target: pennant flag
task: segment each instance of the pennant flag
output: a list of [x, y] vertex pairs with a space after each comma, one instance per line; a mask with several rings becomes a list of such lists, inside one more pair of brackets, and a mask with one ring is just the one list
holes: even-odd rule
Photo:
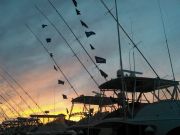
[[49, 53], [50, 57], [52, 58], [53, 57], [53, 53]]
[[76, 0], [72, 0], [73, 3], [76, 8], [77, 6], [77, 4]]
[[58, 71], [55, 65], [54, 66], [54, 70]]
[[81, 20], [80, 21], [82, 26], [86, 27], [87, 28], [88, 28], [87, 24]]
[[58, 84], [60, 84], [64, 85], [64, 81], [60, 80], [58, 80]]
[[79, 15], [81, 14], [79, 10], [77, 8], [76, 10], [76, 14]]
[[87, 38], [91, 36], [91, 35], [95, 35], [96, 33], [92, 31], [87, 32], [86, 30], [85, 33]]
[[63, 98], [63, 99], [67, 99], [67, 95], [62, 94]]
[[51, 42], [51, 38], [46, 38], [46, 42], [49, 43]]
[[96, 56], [95, 57], [96, 63], [106, 63], [106, 59]]
[[100, 69], [101, 70], [99, 70], [101, 75], [105, 78], [109, 77], [108, 76], [105, 72]]
[[96, 49], [90, 44], [90, 46], [91, 50], [92, 50]]
[[66, 113], [69, 114], [69, 112], [67, 108], [66, 109]]
[[43, 24], [42, 23], [42, 28], [44, 28], [49, 25]]

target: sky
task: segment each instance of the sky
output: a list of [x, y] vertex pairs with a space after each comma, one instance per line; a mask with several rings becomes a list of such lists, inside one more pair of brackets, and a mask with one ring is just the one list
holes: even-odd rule
[[[63, 35], [76, 53], [82, 62], [93, 76], [99, 85], [106, 81], [101, 76], [87, 55], [78, 43], [75, 38], [52, 7], [47, 0], [0, 0], [0, 75], [0, 94], [7, 99], [8, 103], [14, 105], [16, 109], [20, 111], [18, 107], [13, 104], [15, 103], [23, 108], [24, 112], [21, 115], [27, 115], [31, 113], [24, 101], [17, 96], [17, 91], [33, 109], [38, 110], [37, 108], [29, 98], [17, 84], [13, 82], [12, 77], [15, 79], [43, 110], [50, 110], [50, 113], [65, 113], [67, 108], [71, 107], [71, 99], [77, 97], [61, 73], [54, 70], [52, 61], [49, 56], [40, 43], [33, 35], [26, 26], [27, 24], [43, 43], [48, 50], [54, 54], [54, 58], [75, 89], [76, 89], [79, 95], [93, 95], [92, 91], [99, 91], [97, 86], [86, 72], [63, 40], [47, 20], [35, 7], [36, 6], [48, 17]], [[100, 64], [99, 67], [109, 75], [108, 79], [115, 78], [116, 72], [119, 68], [119, 60], [116, 23], [101, 3], [100, 0], [77, 0], [78, 5], [81, 15], [76, 15], [75, 8], [71, 0], [50, 0], [68, 23], [83, 45], [93, 59], [95, 55], [107, 59], [107, 64]], [[172, 75], [164, 36], [160, 11], [158, 5], [158, 0], [117, 0], [118, 6], [119, 21], [130, 36], [157, 72], [160, 77], [168, 79], [172, 79]], [[180, 0], [160, 0], [160, 4], [164, 21], [168, 42], [171, 54], [174, 71], [176, 76], [176, 80], [180, 80], [180, 59], [179, 61], [180, 43], [180, 19], [179, 15], [180, 11]], [[130, 42], [126, 37], [120, 29], [120, 32], [122, 49], [123, 67], [130, 70], [129, 57], [130, 53], [132, 66], [132, 46]], [[144, 73], [143, 76], [156, 77], [148, 66], [136, 50], [135, 50], [136, 70]], [[114, 15], [115, 11], [114, 1], [104, 0]], [[7, 111], [9, 115], [13, 114], [7, 109], [8, 104], [1, 98], [2, 109]], [[87, 38], [85, 35], [84, 31], [93, 31], [97, 34]], [[82, 20], [89, 26], [88, 30], [80, 25], [80, 20]], [[66, 81], [64, 85], [59, 85], [57, 82], [58, 79]], [[46, 43], [45, 38], [52, 38], [51, 43]], [[68, 95], [68, 99], [64, 101], [62, 94]], [[92, 44], [96, 50], [91, 50], [89, 44]], [[48, 26], [43, 29], [40, 25], [47, 24]], [[9, 85], [3, 77], [5, 77], [14, 88]], [[12, 76], [9, 77], [6, 72]]]

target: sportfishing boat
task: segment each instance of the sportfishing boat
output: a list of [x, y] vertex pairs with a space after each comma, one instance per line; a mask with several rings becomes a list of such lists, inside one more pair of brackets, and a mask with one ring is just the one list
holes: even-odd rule
[[[164, 135], [177, 134], [180, 128], [180, 121], [179, 117], [180, 113], [180, 102], [178, 96], [179, 91], [178, 87], [179, 83], [178, 81], [168, 80], [157, 78], [137, 77], [135, 76], [125, 75], [122, 82], [122, 77], [119, 76], [118, 78], [110, 80], [111, 81], [106, 82], [100, 86], [101, 89], [106, 91], [113, 90], [120, 91], [117, 93], [122, 93], [122, 85], [126, 86], [125, 87], [125, 95], [123, 103], [121, 108], [122, 112], [122, 117], [115, 117], [107, 118], [102, 121], [96, 125], [98, 127], [111, 128], [114, 133], [127, 135], [134, 134], [146, 134], [146, 132], [150, 132], [156, 135]], [[169, 92], [172, 87], [173, 89], [173, 93]]]
[[[130, 135], [134, 134], [141, 135], [175, 135], [179, 134], [180, 130], [180, 104], [179, 97], [180, 91], [178, 87], [179, 86], [179, 82], [175, 80], [171, 57], [167, 41], [166, 43], [171, 67], [173, 76], [173, 80], [163, 79], [159, 77], [159, 76], [152, 66], [122, 26], [118, 20], [117, 3], [116, 6], [116, 17], [113, 15], [103, 0], [101, 0], [102, 3], [107, 10], [113, 18], [117, 23], [118, 36], [119, 42], [120, 66], [120, 70], [117, 71], [117, 78], [107, 81], [99, 86], [102, 92], [102, 93], [109, 92], [113, 93], [114, 97], [109, 97], [110, 99], [109, 103], [113, 103], [116, 104], [117, 108], [116, 110], [111, 112], [105, 117], [95, 123], [90, 123], [86, 125], [82, 126], [75, 126], [74, 128], [78, 133], [85, 134], [101, 135], [108, 134], [106, 135], [115, 134]], [[119, 33], [119, 27], [123, 31], [132, 44], [137, 50], [156, 76], [155, 78], [142, 76], [142, 73], [140, 72], [128, 70], [123, 69], [121, 51], [121, 47]], [[84, 97], [79, 97], [73, 101], [80, 102], [85, 103], [90, 104], [90, 98]], [[88, 117], [87, 120], [91, 120]], [[163, 17], [162, 20], [163, 23]]]
[[[92, 134], [118, 134], [129, 135], [134, 134], [143, 135], [147, 134], [162, 135], [168, 135], [175, 134], [179, 131], [180, 121], [179, 117], [180, 113], [180, 102], [178, 96], [179, 91], [178, 87], [179, 83], [178, 81], [168, 80], [157, 78], [151, 78], [138, 76], [135, 76], [136, 73], [132, 71], [127, 71], [127, 70], [123, 72], [119, 70], [117, 78], [104, 83], [99, 87], [105, 92], [111, 92], [117, 95], [114, 98], [110, 97], [109, 98], [105, 97], [98, 100], [95, 100], [96, 97], [85, 96], [81, 96], [73, 100], [73, 106], [75, 101], [77, 103], [82, 103], [85, 105], [93, 104], [105, 106], [111, 104], [118, 106], [116, 109], [111, 112], [102, 112], [98, 115], [99, 111], [90, 116], [91, 112], [86, 117], [79, 121], [78, 126], [77, 124], [70, 128], [77, 131], [77, 133]], [[126, 73], [127, 73], [122, 80], [122, 73]], [[122, 86], [125, 88], [123, 93]], [[173, 91], [172, 93], [169, 91]]]

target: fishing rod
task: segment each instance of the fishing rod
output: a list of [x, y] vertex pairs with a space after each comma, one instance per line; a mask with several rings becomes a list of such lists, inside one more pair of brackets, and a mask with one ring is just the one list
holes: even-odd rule
[[[28, 108], [29, 109], [33, 112], [31, 113], [35, 113], [31, 107], [21, 95], [16, 89], [9, 81], [10, 80], [6, 79], [0, 72], [0, 75], [7, 83], [15, 92], [25, 104]], [[1, 69], [2, 69], [2, 68], [1, 67]]]
[[99, 85], [92, 75], [88, 70], [81, 60], [80, 59], [76, 53], [70, 45], [66, 39], [63, 35], [58, 29], [46, 15], [36, 6], [35, 7], [48, 21], [53, 27], [64, 41], [65, 41], [66, 45], [70, 48], [71, 51], [74, 55], [85, 70], [94, 82], [97, 86], [98, 88], [99, 86]]
[[[93, 59], [83, 45], [79, 39], [73, 31], [71, 27], [69, 25], [65, 19], [53, 4], [50, 0], [48, 0], [49, 3], [53, 8], [59, 16], [61, 19], [65, 24], [68, 28], [75, 38], [76, 40], [85, 52], [91, 61], [93, 63], [100, 73], [101, 73], [101, 70], [98, 66], [94, 61]], [[104, 79], [107, 81], [107, 80], [105, 77]]]
[[[29, 98], [38, 108], [42, 113], [44, 112], [41, 108], [37, 103], [25, 89], [21, 86], [19, 82], [10, 75], [7, 71], [3, 69], [3, 70], [12, 80], [13, 81], [14, 81], [17, 86], [26, 94]], [[2, 70], [2, 67], [1, 68]]]
[[[143, 54], [140, 49], [139, 49], [135, 43], [126, 31], [120, 23], [119, 21], [118, 24], [121, 29], [130, 41], [132, 43], [133, 47], [137, 49], [137, 50], [146, 62], [152, 70], [157, 77], [160, 78], [156, 71], [155, 70], [147, 59]], [[110, 14], [117, 23], [117, 20], [115, 16], [113, 14], [109, 9], [107, 5], [105, 4], [103, 0], [100, 0], [100, 1], [105, 8]]]
[[37, 40], [38, 42], [39, 40], [39, 42], [44, 49], [47, 53], [47, 54], [51, 56], [52, 57], [50, 57], [53, 62], [59, 70], [70, 86], [73, 91], [74, 91], [77, 96], [79, 96], [76, 90], [73, 86], [69, 80], [66, 76], [64, 72], [63, 72], [61, 68], [57, 63], [55, 59], [54, 60], [53, 56], [50, 55], [52, 55], [49, 51], [45, 46], [43, 43], [38, 37], [26, 23], [26, 26], [28, 29], [33, 35]]

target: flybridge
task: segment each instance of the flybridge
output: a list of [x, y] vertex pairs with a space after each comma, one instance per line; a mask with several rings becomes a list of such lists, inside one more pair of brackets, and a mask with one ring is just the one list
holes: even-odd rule
[[[170, 87], [179, 85], [179, 83], [178, 81], [168, 80], [157, 78], [138, 77], [126, 76], [124, 78], [124, 83], [126, 87], [126, 91], [129, 92], [145, 92], [143, 93], [150, 92], [156, 90], [169, 88]], [[122, 86], [121, 77], [115, 79], [113, 79], [104, 83], [98, 87], [104, 91], [106, 91], [116, 89], [120, 89], [121, 91]]]
[[119, 102], [112, 102], [112, 99], [114, 101], [118, 101], [118, 99], [116, 98], [110, 97], [106, 97], [92, 96], [80, 96], [72, 100], [73, 103], [85, 104], [96, 105], [104, 106], [107, 105], [111, 105], [117, 103]]

